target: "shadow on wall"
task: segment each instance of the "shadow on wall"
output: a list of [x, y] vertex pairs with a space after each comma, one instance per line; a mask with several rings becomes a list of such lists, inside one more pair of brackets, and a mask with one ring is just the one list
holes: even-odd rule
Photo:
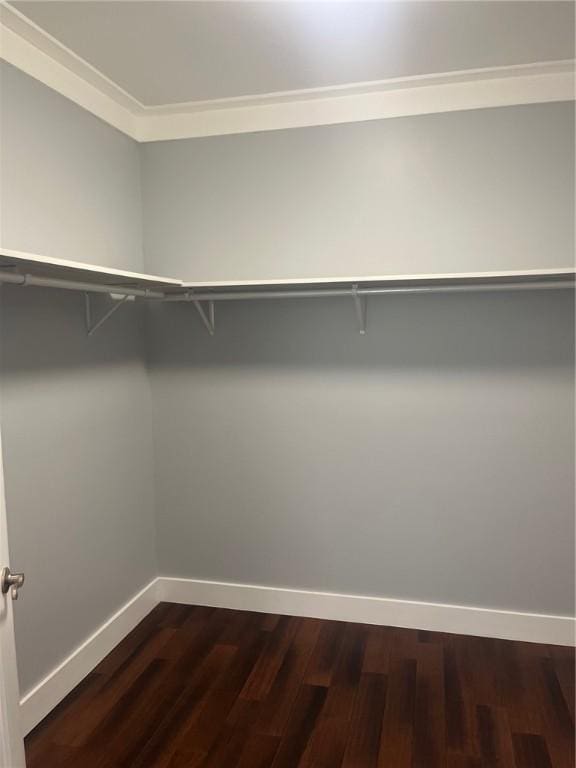
[[261, 300], [254, 302], [216, 302], [216, 335], [210, 338], [191, 304], [152, 305], [147, 317], [149, 351], [152, 363], [162, 366], [305, 366], [315, 368], [347, 367], [404, 368], [419, 367], [430, 369], [461, 368], [473, 369], [519, 367], [574, 366], [574, 296], [571, 289], [552, 291], [377, 296], [368, 299], [367, 335], [360, 336], [352, 299]]
[[[5, 285], [0, 287], [0, 374], [7, 375], [34, 371], [43, 372], [68, 368], [80, 369], [104, 365], [127, 363], [143, 360], [145, 351], [142, 317], [142, 305], [130, 303], [119, 311], [91, 337], [86, 334], [84, 293], [49, 289], [25, 288]], [[95, 295], [94, 302], [95, 313], [98, 317], [110, 304], [110, 299], [104, 296]]]
[[[142, 359], [146, 351], [152, 365], [196, 367], [209, 366], [256, 366], [328, 368], [465, 368], [469, 369], [562, 366], [574, 367], [574, 295], [571, 290], [456, 294], [404, 295], [371, 297], [368, 301], [367, 335], [360, 336], [352, 300], [334, 299], [270, 300], [216, 303], [216, 335], [209, 337], [192, 304], [131, 303], [121, 309], [91, 337], [86, 336], [83, 293], [5, 286], [0, 289], [0, 361], [4, 375], [19, 371], [105, 365]], [[96, 313], [104, 311], [109, 304], [107, 297], [95, 296]]]

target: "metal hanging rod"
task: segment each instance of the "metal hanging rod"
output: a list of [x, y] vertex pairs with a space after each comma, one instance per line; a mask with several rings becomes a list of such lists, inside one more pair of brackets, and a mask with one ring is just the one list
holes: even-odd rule
[[[398, 286], [372, 286], [361, 287], [354, 283], [350, 288], [253, 290], [205, 292], [189, 291], [185, 293], [166, 295], [163, 300], [167, 302], [192, 302], [200, 314], [202, 320], [211, 335], [214, 335], [214, 302], [221, 301], [275, 299], [327, 298], [336, 297], [349, 297], [353, 299], [360, 335], [366, 335], [367, 309], [367, 298], [374, 295], [448, 293], [467, 292], [510, 291], [543, 289], [557, 289], [574, 287], [575, 281], [549, 281], [514, 282], [495, 284], [481, 283], [477, 284], [471, 283], [456, 285]], [[207, 301], [210, 309], [210, 318], [207, 317], [200, 302]]]
[[162, 291], [151, 289], [144, 289], [112, 284], [73, 281], [64, 279], [42, 277], [28, 274], [17, 274], [6, 272], [0, 272], [0, 282], [22, 286], [52, 288], [93, 293], [117, 294], [123, 296], [130, 296], [154, 299], [163, 299], [165, 295]]
[[[28, 286], [69, 290], [83, 292], [85, 300], [85, 320], [87, 335], [91, 336], [125, 303], [129, 300], [139, 297], [150, 299], [164, 299], [164, 292], [147, 289], [135, 288], [128, 286], [92, 283], [81, 282], [55, 278], [48, 278], [26, 274], [18, 274], [0, 271], [0, 282], [24, 287]], [[107, 294], [114, 299], [114, 304], [97, 319], [93, 318], [92, 293], [101, 294]]]
[[189, 290], [185, 293], [166, 294], [163, 300], [167, 302], [198, 301], [223, 301], [242, 300], [307, 298], [356, 297], [399, 293], [404, 294], [467, 292], [478, 292], [511, 291], [522, 290], [575, 288], [575, 281], [531, 281], [533, 282], [485, 283], [477, 284], [471, 283], [456, 285], [404, 286], [367, 287], [324, 289], [301, 289], [222, 291], [193, 291]]
[[[80, 291], [85, 294], [87, 331], [90, 336], [130, 297], [138, 297], [166, 302], [189, 302], [193, 304], [210, 335], [215, 334], [215, 302], [222, 301], [348, 297], [353, 299], [360, 333], [366, 334], [367, 297], [375, 295], [453, 293], [541, 290], [574, 288], [576, 283], [572, 278], [568, 279], [498, 282], [472, 282], [453, 284], [362, 286], [356, 283], [349, 287], [246, 290], [227, 291], [218, 289], [196, 291], [189, 288], [175, 289], [169, 293], [160, 290], [102, 283], [83, 282], [0, 271], [0, 282], [17, 285]], [[94, 323], [90, 302], [90, 293], [110, 294], [117, 302]], [[207, 302], [207, 311], [201, 303]]]
[[332, 288], [314, 288], [278, 289], [223, 291], [218, 289], [198, 291], [188, 289], [167, 293], [161, 290], [92, 282], [85, 282], [0, 271], [0, 282], [23, 286], [39, 287], [132, 296], [171, 302], [192, 301], [190, 302], [272, 299], [306, 298], [357, 297], [398, 293], [407, 294], [465, 292], [532, 290], [574, 288], [576, 284], [574, 280], [554, 280], [520, 281], [501, 283], [474, 283], [422, 285], [414, 286], [363, 286], [356, 284], [350, 287]]

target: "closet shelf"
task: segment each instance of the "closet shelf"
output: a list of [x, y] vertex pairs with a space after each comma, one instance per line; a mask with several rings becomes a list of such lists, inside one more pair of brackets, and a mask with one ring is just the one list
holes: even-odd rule
[[398, 275], [359, 277], [348, 277], [238, 281], [200, 282], [183, 282], [182, 287], [185, 293], [168, 298], [168, 300], [179, 301], [192, 298], [196, 300], [226, 300], [260, 298], [309, 297], [364, 295], [373, 295], [397, 292], [406, 293], [463, 291], [477, 290], [558, 288], [569, 287], [574, 284], [576, 269], [572, 268], [541, 269], [518, 271], [503, 271]]
[[[214, 302], [220, 301], [275, 299], [349, 297], [353, 302], [360, 334], [366, 334], [367, 298], [372, 295], [439, 293], [482, 291], [506, 291], [569, 288], [574, 286], [576, 270], [572, 268], [550, 270], [501, 271], [465, 273], [406, 275], [370, 277], [291, 279], [264, 281], [183, 282], [183, 292], [165, 297], [164, 301], [192, 301], [200, 315], [202, 322], [212, 336], [215, 331], [215, 315]], [[208, 313], [204, 309], [201, 302], [207, 302]]]
[[134, 272], [90, 264], [37, 255], [10, 249], [0, 248], [0, 283], [58, 288], [90, 292], [113, 293], [124, 296], [139, 296], [153, 298], [163, 298], [166, 291], [180, 289], [183, 284], [181, 280]]
[[[532, 290], [574, 288], [576, 271], [572, 268], [432, 274], [397, 275], [362, 277], [340, 277], [238, 281], [193, 282], [126, 271], [41, 256], [0, 248], [0, 283], [10, 283], [23, 286], [37, 286], [82, 291], [86, 294], [86, 326], [90, 335], [106, 321], [127, 298], [134, 297], [171, 302], [192, 302], [207, 330], [213, 335], [215, 330], [215, 302], [241, 300], [344, 297], [352, 298], [361, 334], [366, 332], [366, 301], [369, 296], [398, 293], [403, 294]], [[94, 322], [90, 293], [105, 293], [117, 300], [117, 305], [109, 309]]]
[[162, 299], [170, 301], [229, 300], [242, 299], [374, 295], [395, 292], [402, 293], [463, 290], [498, 290], [554, 288], [571, 287], [574, 283], [576, 272], [574, 268], [503, 271], [372, 276], [299, 278], [239, 281], [187, 281], [44, 256], [0, 247], [0, 282], [137, 296]]

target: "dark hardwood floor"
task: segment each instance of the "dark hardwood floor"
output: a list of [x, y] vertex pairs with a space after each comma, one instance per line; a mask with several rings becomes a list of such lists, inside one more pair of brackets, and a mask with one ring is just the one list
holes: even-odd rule
[[574, 654], [572, 649], [526, 643], [162, 603], [26, 738], [28, 768], [359, 768], [574, 768]]

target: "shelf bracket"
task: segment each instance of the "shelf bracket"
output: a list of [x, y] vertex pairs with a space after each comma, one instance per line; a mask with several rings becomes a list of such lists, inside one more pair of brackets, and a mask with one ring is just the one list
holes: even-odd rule
[[215, 316], [214, 301], [208, 301], [208, 315], [206, 312], [200, 301], [192, 299], [194, 305], [199, 314], [201, 319], [209, 334], [213, 336], [215, 332]]
[[358, 294], [358, 284], [354, 284], [352, 287], [352, 292], [359, 328], [359, 332], [362, 336], [366, 334], [367, 304], [367, 300]]
[[[124, 295], [117, 299], [114, 299], [115, 303], [99, 318], [97, 320], [93, 320], [93, 314], [90, 294], [86, 292], [85, 294], [85, 318], [87, 335], [91, 336], [130, 298], [129, 295]], [[114, 297], [110, 294], [113, 299]]]

